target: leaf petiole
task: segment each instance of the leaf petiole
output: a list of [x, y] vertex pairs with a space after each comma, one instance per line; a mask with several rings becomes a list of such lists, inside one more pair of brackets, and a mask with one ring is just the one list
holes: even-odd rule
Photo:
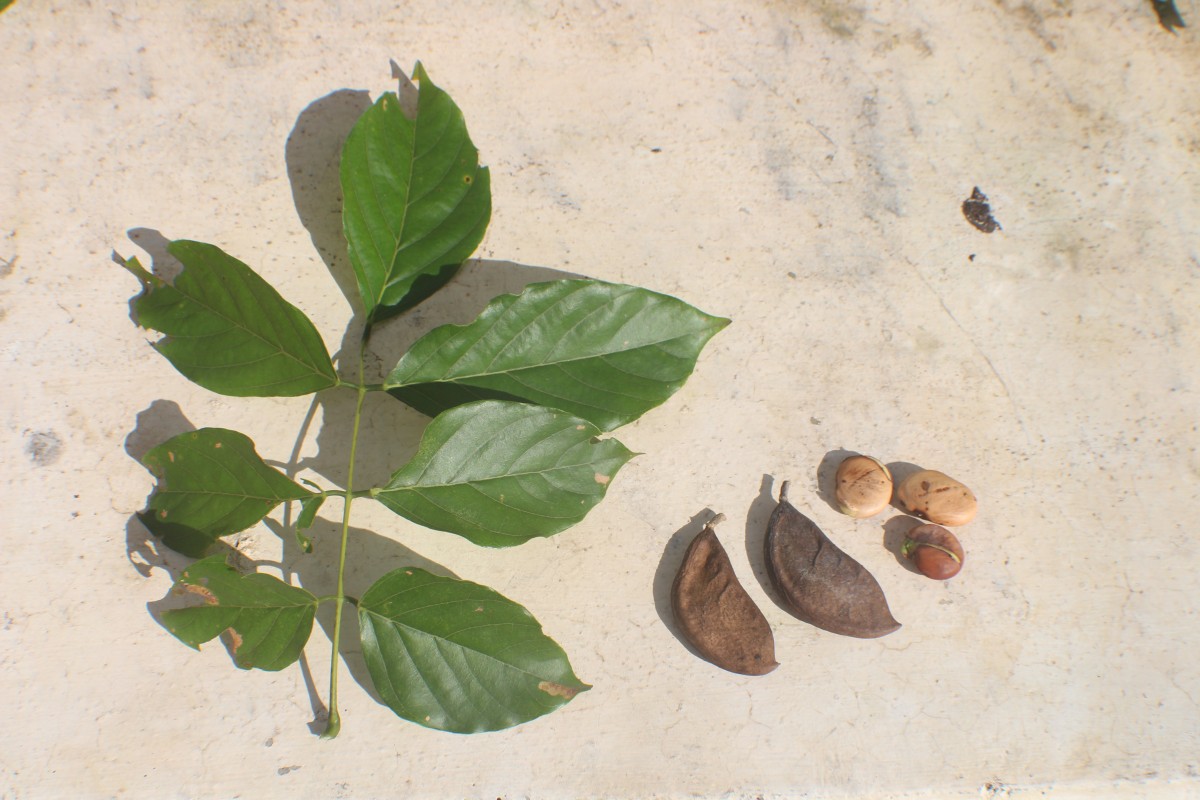
[[[343, 514], [336, 594], [333, 599], [335, 606], [330, 673], [329, 716], [327, 727], [321, 735], [323, 739], [334, 739], [340, 731], [341, 724], [337, 696], [342, 618], [346, 596], [344, 580], [350, 517], [353, 498], [362, 494], [353, 491], [353, 486], [356, 455], [363, 404], [367, 389], [365, 385], [358, 384], [351, 438]], [[360, 342], [358, 357], [358, 372], [360, 379], [363, 374], [367, 340], [365, 335]]]
[[[327, 595], [316, 597], [315, 599], [318, 604], [327, 602], [336, 601], [338, 597], [335, 593], [332, 595]], [[352, 596], [345, 595], [343, 599], [356, 606], [358, 605], [358, 599]]]
[[382, 383], [363, 384], [339, 378], [334, 388], [345, 388], [357, 390], [374, 391], [386, 391], [386, 386]]
[[325, 497], [358, 498], [371, 496], [374, 489], [368, 489], [356, 491], [350, 491], [339, 489], [328, 489], [314, 493], [317, 495]]

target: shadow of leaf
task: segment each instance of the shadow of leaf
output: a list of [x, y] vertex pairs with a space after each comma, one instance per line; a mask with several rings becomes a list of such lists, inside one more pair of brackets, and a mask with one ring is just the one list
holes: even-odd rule
[[363, 90], [340, 89], [310, 103], [299, 115], [285, 145], [285, 161], [297, 214], [339, 288], [350, 303], [356, 317], [362, 316], [363, 308], [342, 230], [342, 199], [339, 170], [343, 143], [360, 116], [371, 104], [369, 93]]

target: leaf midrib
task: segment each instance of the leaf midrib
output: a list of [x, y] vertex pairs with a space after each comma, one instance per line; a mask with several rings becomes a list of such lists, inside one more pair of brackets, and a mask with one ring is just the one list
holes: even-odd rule
[[394, 486], [390, 484], [377, 491], [376, 496], [389, 492], [412, 491], [427, 489], [446, 489], [487, 483], [493, 481], [530, 476], [542, 475], [579, 467], [598, 466], [593, 462], [585, 462], [583, 463], [558, 466], [543, 470], [518, 472], [475, 479], [467, 479], [453, 483], [421, 484], [414, 484], [403, 486]]
[[[306, 368], [313, 374], [336, 382], [336, 374], [333, 370], [331, 361], [329, 374], [316, 368], [310, 362], [302, 360], [245, 324], [234, 318], [228, 316], [206, 303], [190, 291], [186, 285], [192, 282], [186, 279], [187, 270], [194, 268], [185, 265], [184, 273], [171, 284], [163, 283], [187, 298], [208, 312], [235, 328], [242, 330], [275, 350], [277, 354], [282, 355]], [[282, 296], [277, 295], [278, 300], [284, 304], [283, 313], [290, 323], [294, 323], [288, 303]], [[243, 275], [238, 274], [236, 269], [230, 270], [239, 281], [240, 285], [253, 295], [246, 283]], [[165, 337], [167, 341], [174, 339], [194, 339], [203, 337], [185, 334], [181, 337], [168, 333]], [[229, 287], [223, 282], [219, 282], [221, 287], [231, 299]], [[185, 287], [178, 286], [181, 279], [185, 283]], [[274, 381], [271, 385], [286, 381]], [[253, 298], [256, 303], [258, 298]], [[218, 334], [206, 334], [210, 336]]]
[[533, 370], [550, 368], [583, 361], [601, 359], [611, 356], [627, 353], [659, 346], [700, 332], [700, 331], [689, 333], [645, 343], [637, 346], [612, 350], [606, 352], [541, 362], [536, 364], [514, 367], [510, 369], [473, 373], [451, 377], [443, 377], [398, 383], [385, 382], [383, 385], [385, 390], [425, 384], [444, 383], [461, 383], [482, 378], [517, 374]]
[[[360, 606], [361, 612], [400, 628], [458, 649], [476, 654], [488, 660], [506, 667], [523, 675], [541, 680], [550, 680], [545, 676], [537, 674], [478, 649], [452, 641], [446, 637], [400, 621], [373, 610], [369, 607]], [[488, 623], [492, 626], [507, 625], [507, 626], [536, 628], [541, 633], [541, 626], [535, 622], [526, 625], [514, 622]], [[432, 694], [437, 695], [428, 681], [423, 681]], [[463, 629], [455, 633], [479, 627], [487, 627], [487, 624]], [[449, 662], [442, 658], [442, 662], [451, 669]], [[448, 601], [447, 604], [461, 602], [465, 601]]]

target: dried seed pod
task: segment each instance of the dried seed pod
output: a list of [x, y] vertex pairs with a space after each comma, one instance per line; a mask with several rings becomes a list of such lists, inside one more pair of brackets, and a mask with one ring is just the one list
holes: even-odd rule
[[938, 524], [958, 526], [968, 523], [975, 517], [978, 507], [977, 501], [970, 489], [960, 482], [938, 471], [932, 470], [921, 470], [906, 477], [896, 488], [896, 497], [909, 512]]
[[776, 669], [773, 634], [766, 619], [738, 581], [726, 552], [715, 535], [713, 526], [725, 518], [718, 513], [693, 540], [687, 550], [672, 587], [671, 598], [676, 621], [683, 635], [703, 657], [715, 665], [732, 672], [749, 675], [762, 675]]
[[885, 509], [891, 501], [893, 486], [890, 470], [881, 462], [869, 456], [855, 455], [843, 460], [837, 470], [835, 496], [839, 510], [843, 513], [856, 518], [866, 518], [874, 515]]
[[902, 626], [892, 617], [882, 589], [872, 575], [860, 564], [842, 551], [810, 520], [795, 509], [787, 500], [788, 481], [781, 485], [780, 501], [769, 519], [766, 541], [766, 560], [771, 580], [793, 614], [802, 620], [831, 632], [862, 638], [875, 638], [893, 632]]
[[902, 555], [912, 560], [917, 569], [925, 576], [937, 580], [946, 580], [958, 574], [961, 569], [965, 556], [962, 546], [954, 534], [942, 526], [934, 524], [925, 524], [916, 527], [909, 531], [901, 549]]

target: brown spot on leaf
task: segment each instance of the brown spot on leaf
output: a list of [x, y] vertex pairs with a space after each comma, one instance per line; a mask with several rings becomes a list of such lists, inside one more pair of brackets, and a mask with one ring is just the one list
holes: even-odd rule
[[175, 461], [175, 456], [174, 452], [168, 451], [168, 458], [170, 462], [174, 463]]
[[222, 447], [222, 443], [218, 441], [214, 443], [214, 449], [219, 449]]
[[602, 485], [606, 485], [611, 481], [611, 477], [598, 472], [594, 474], [594, 479], [598, 484]]
[[158, 514], [160, 519], [166, 519], [168, 515], [168, 509], [161, 509]]
[[414, 574], [413, 573], [411, 570], [405, 570], [405, 574], [410, 576]]
[[576, 426], [576, 430], [585, 430], [586, 426], [581, 424]]
[[541, 681], [538, 685], [539, 690], [553, 696], [571, 700], [579, 693], [580, 689], [549, 681]]
[[484, 610], [482, 606], [479, 606], [474, 609], [475, 613], [483, 612]]
[[195, 594], [201, 597], [208, 605], [217, 605], [219, 602], [215, 594], [207, 587], [195, 584], [186, 584], [183, 588], [185, 592]]
[[236, 655], [237, 651], [243, 643], [243, 637], [231, 627], [224, 631], [229, 635], [231, 642], [231, 652]]

